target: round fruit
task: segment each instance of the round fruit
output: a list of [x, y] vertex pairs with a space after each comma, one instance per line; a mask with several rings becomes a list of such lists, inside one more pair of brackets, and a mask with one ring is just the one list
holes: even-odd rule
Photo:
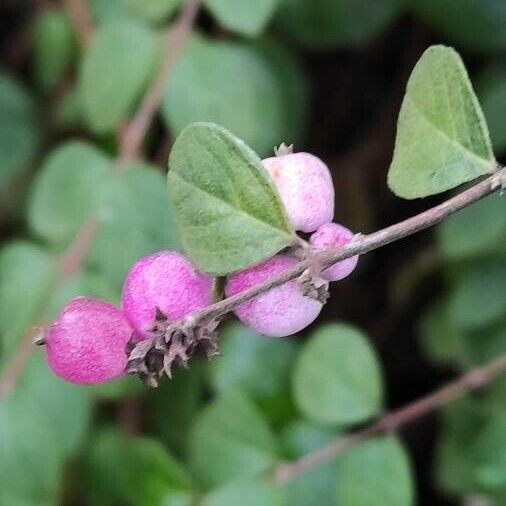
[[[235, 310], [235, 314], [245, 325], [262, 334], [273, 337], [282, 337], [291, 335], [303, 329], [315, 320], [321, 311], [322, 303], [312, 298], [302, 295], [300, 286], [297, 280], [292, 280], [261, 295], [243, 304]], [[260, 264], [235, 274], [228, 279], [225, 290], [227, 297], [240, 293], [273, 277], [294, 266], [296, 261], [290, 257], [282, 255], [278, 255]], [[326, 283], [322, 280], [316, 280], [321, 285]]]
[[[312, 234], [309, 241], [312, 247], [317, 250], [322, 250], [332, 248], [339, 248], [344, 246], [350, 242], [355, 235], [350, 230], [339, 224], [335, 223], [328, 223], [318, 228], [316, 232]], [[331, 281], [336, 281], [341, 280], [348, 276], [355, 268], [358, 262], [358, 255], [338, 262], [322, 272], [321, 275], [324, 279]]]
[[179, 320], [191, 313], [200, 310], [212, 303], [213, 278], [196, 270], [189, 260], [177, 252], [171, 251], [163, 251], [143, 258], [134, 264], [125, 280], [122, 293], [122, 308], [127, 318], [135, 329], [137, 339], [144, 339], [153, 337], [152, 328], [155, 322], [158, 308], [169, 321], [174, 322]]
[[306, 232], [314, 232], [319, 226], [332, 221], [334, 214], [334, 189], [331, 176], [328, 167], [318, 158], [308, 153], [295, 153], [275, 156], [263, 160], [263, 164], [275, 185], [286, 210], [287, 216], [294, 230]]
[[133, 330], [121, 311], [115, 307], [103, 301], [90, 298], [79, 297], [71, 300], [62, 310], [55, 321], [44, 333], [44, 343], [46, 347], [46, 355], [49, 366], [57, 376], [69, 382], [81, 385], [92, 385], [108, 382], [120, 376], [124, 373], [127, 362], [126, 346], [131, 337]]

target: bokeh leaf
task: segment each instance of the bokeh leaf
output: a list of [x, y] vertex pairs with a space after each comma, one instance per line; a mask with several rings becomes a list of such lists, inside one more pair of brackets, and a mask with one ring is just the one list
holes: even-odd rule
[[212, 274], [223, 275], [257, 263], [269, 257], [291, 243], [293, 239], [282, 204], [258, 157], [247, 145], [223, 128], [209, 123], [197, 123], [186, 128], [176, 139], [169, 160], [168, 186], [184, 250], [199, 268]]
[[46, 10], [36, 17], [33, 28], [33, 44], [34, 66], [35, 78], [43, 90], [50, 90], [57, 84], [63, 73], [72, 61], [75, 47], [75, 41], [70, 22], [63, 10], [54, 8]]
[[165, 249], [178, 249], [179, 243], [175, 227], [173, 215], [166, 192], [164, 179], [160, 172], [150, 166], [137, 164], [124, 167], [122, 171], [111, 175], [101, 189], [101, 201], [98, 213], [99, 229], [87, 262], [89, 266], [99, 271], [113, 288], [119, 293], [124, 277], [134, 262], [143, 256]]
[[392, 436], [367, 441], [347, 452], [340, 458], [337, 476], [337, 503], [349, 506], [409, 506], [414, 504], [414, 488], [408, 456], [399, 441]]
[[[318, 504], [318, 506], [336, 506], [336, 487], [335, 483], [339, 460], [335, 459], [330, 462], [306, 472], [287, 484], [286, 488], [287, 500], [287, 506], [306, 506], [310, 504]], [[282, 443], [290, 459], [295, 459], [321, 448], [337, 438], [339, 433], [299, 420], [286, 425], [281, 435]]]
[[297, 406], [308, 419], [325, 424], [350, 424], [363, 421], [375, 415], [382, 406], [383, 389], [380, 366], [374, 351], [361, 332], [353, 327], [342, 324], [328, 324], [322, 326], [315, 331], [311, 338], [304, 346], [296, 362], [293, 378], [293, 392]]
[[466, 272], [459, 280], [451, 296], [449, 312], [459, 328], [468, 330], [496, 322], [506, 315], [506, 299], [505, 295], [506, 279], [506, 266], [501, 263], [488, 262]]
[[88, 489], [93, 503], [99, 505], [112, 501], [122, 504], [134, 506], [178, 506], [189, 505], [191, 500], [191, 483], [188, 473], [166, 450], [158, 441], [143, 437], [127, 438], [111, 430], [100, 433], [93, 442], [87, 461], [87, 479], [89, 483]]
[[272, 483], [265, 482], [243, 481], [239, 481], [224, 486], [211, 492], [205, 496], [199, 506], [236, 506], [240, 504], [243, 506], [284, 506], [285, 503], [283, 490], [278, 486]]
[[268, 22], [281, 0], [257, 0], [254, 2], [248, 2], [233, 0], [205, 0], [205, 3], [211, 12], [224, 27], [247, 36], [255, 36], [260, 34]]
[[271, 467], [276, 460], [276, 447], [274, 438], [265, 421], [250, 400], [237, 392], [230, 392], [217, 398], [199, 414], [192, 429], [190, 440], [190, 465], [195, 475], [206, 488], [219, 486], [231, 481], [256, 476]]
[[501, 153], [506, 151], [506, 130], [504, 127], [504, 118], [506, 114], [506, 69], [504, 66], [494, 65], [487, 69], [480, 77], [478, 93], [489, 128], [493, 146], [496, 153]]
[[[293, 143], [294, 131], [299, 133], [304, 116], [296, 112], [304, 108], [304, 76], [300, 67], [293, 64], [293, 56], [285, 48], [287, 63], [279, 65], [279, 56], [262, 47], [230, 42], [213, 42], [201, 37], [194, 37], [175, 67], [165, 95], [162, 111], [165, 120], [170, 129], [177, 134], [192, 122], [209, 121], [223, 126], [242, 139], [262, 156], [271, 155], [274, 147], [282, 142]], [[242, 77], [230, 79], [231, 75]], [[291, 121], [299, 122], [292, 125]]]
[[278, 340], [259, 335], [252, 330], [238, 323], [232, 323], [225, 328], [220, 336], [220, 359], [210, 363], [211, 382], [215, 390], [221, 394], [237, 388], [255, 398], [266, 398], [275, 396], [281, 393], [287, 385], [290, 371], [297, 347], [294, 342], [287, 340]]
[[492, 52], [506, 49], [506, 34], [503, 28], [506, 22], [506, 4], [501, 0], [409, 0], [416, 12], [433, 27], [437, 29], [451, 40], [470, 49], [475, 51]]
[[0, 366], [4, 359], [8, 359], [24, 335], [41, 317], [48, 297], [51, 291], [56, 274], [54, 259], [46, 252], [36, 245], [25, 242], [13, 242], [3, 248], [0, 253]]
[[62, 249], [70, 243], [79, 229], [87, 219], [96, 215], [102, 189], [107, 177], [107, 168], [110, 163], [109, 159], [97, 149], [85, 143], [77, 141], [73, 141], [56, 148], [53, 152], [49, 154], [34, 182], [28, 210], [28, 218], [33, 231], [58, 249]]
[[4, 72], [0, 70], [0, 187], [9, 180], [18, 170], [22, 170], [31, 159], [37, 146], [37, 131], [32, 101], [20, 85]]
[[452, 216], [438, 227], [438, 239], [439, 247], [446, 258], [453, 260], [482, 256], [495, 250], [501, 241], [506, 241], [506, 199], [502, 195], [494, 194], [464, 209]]
[[159, 22], [168, 18], [177, 8], [182, 2], [182, 0], [122, 0], [133, 13], [150, 21]]
[[299, 44], [310, 49], [329, 49], [346, 45], [356, 45], [366, 43], [379, 34], [395, 17], [399, 11], [401, 0], [376, 0], [372, 3], [368, 0], [310, 0], [283, 0], [277, 19], [277, 24], [282, 32]]
[[80, 72], [79, 81], [84, 116], [90, 128], [97, 133], [104, 133], [114, 129], [127, 114], [147, 83], [153, 71], [159, 53], [157, 39], [154, 33], [141, 24], [127, 19], [101, 24], [86, 51]]
[[51, 506], [57, 503], [62, 480], [62, 473], [65, 460], [74, 453], [81, 444], [88, 428], [90, 417], [90, 409], [86, 390], [69, 385], [56, 378], [48, 369], [41, 353], [37, 351], [27, 364], [24, 372], [13, 390], [0, 403], [0, 447], [2, 451], [0, 462], [0, 504], [8, 504], [24, 506]]
[[440, 193], [495, 170], [495, 162], [486, 123], [464, 66], [459, 56], [453, 49], [442, 46], [431, 46], [422, 56], [412, 72], [400, 112], [393, 160], [388, 173], [388, 185], [397, 196], [410, 199]]

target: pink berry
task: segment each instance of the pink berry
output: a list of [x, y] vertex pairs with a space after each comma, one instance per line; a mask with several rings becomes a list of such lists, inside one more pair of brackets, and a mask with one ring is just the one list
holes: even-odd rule
[[78, 297], [71, 300], [62, 310], [53, 324], [46, 331], [44, 337], [46, 348], [46, 355], [49, 366], [57, 376], [69, 382], [81, 385], [92, 385], [108, 382], [120, 376], [124, 373], [127, 362], [126, 346], [131, 337], [133, 330], [121, 311], [115, 307], [103, 301], [84, 297]]
[[[236, 316], [247, 326], [262, 334], [273, 337], [282, 337], [291, 335], [303, 329], [315, 320], [321, 311], [322, 303], [314, 299], [302, 295], [300, 286], [295, 279], [279, 287], [273, 289], [241, 305], [235, 312]], [[296, 261], [290, 257], [282, 255], [278, 255], [260, 264], [235, 274], [229, 277], [225, 290], [227, 296], [232, 296], [275, 276], [295, 265]], [[320, 284], [326, 284], [322, 279]]]
[[212, 303], [212, 295], [213, 279], [208, 275], [198, 272], [190, 262], [182, 255], [173, 251], [162, 251], [143, 258], [134, 264], [125, 280], [122, 293], [122, 307], [126, 316], [135, 330], [137, 339], [144, 339], [154, 336], [150, 330], [154, 325], [157, 307], [172, 322], [179, 320], [191, 313], [202, 309]]
[[[337, 248], [342, 247], [351, 241], [354, 235], [351, 231], [343, 226], [336, 223], [328, 223], [318, 228], [316, 232], [311, 235], [309, 242], [316, 250], [321, 250], [331, 248]], [[358, 255], [348, 259], [338, 262], [321, 273], [322, 277], [330, 281], [336, 281], [341, 280], [348, 276], [356, 267], [358, 260]]]
[[295, 231], [312, 232], [325, 223], [332, 221], [334, 214], [334, 189], [331, 176], [328, 167], [319, 158], [307, 153], [296, 153], [272, 157], [263, 160], [263, 165], [269, 174], [277, 189], [286, 210], [288, 218]]

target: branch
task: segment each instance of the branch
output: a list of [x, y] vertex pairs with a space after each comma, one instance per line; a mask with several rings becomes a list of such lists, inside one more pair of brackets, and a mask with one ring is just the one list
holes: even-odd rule
[[84, 46], [88, 44], [91, 38], [93, 31], [93, 27], [91, 15], [89, 9], [89, 5], [88, 0], [62, 0], [65, 9], [74, 28], [78, 40], [81, 45]]
[[434, 392], [406, 406], [386, 415], [366, 428], [336, 440], [325, 446], [300, 458], [294, 462], [280, 465], [273, 473], [273, 478], [276, 483], [284, 484], [311, 470], [332, 460], [339, 455], [369, 439], [391, 432], [420, 418], [446, 405], [469, 392], [484, 386], [496, 378], [506, 373], [506, 354], [473, 370]]
[[200, 0], [187, 0], [183, 6], [180, 15], [173, 28], [166, 36], [164, 47], [164, 58], [157, 77], [145, 95], [136, 114], [126, 126], [122, 134], [120, 144], [120, 163], [138, 158], [142, 143], [149, 127], [161, 103], [167, 82], [170, 74], [190, 35], [200, 7]]
[[358, 235], [352, 241], [342, 248], [324, 251], [298, 263], [292, 268], [284, 272], [279, 276], [207, 307], [189, 316], [187, 321], [194, 325], [208, 322], [232, 311], [244, 303], [268, 291], [300, 276], [308, 269], [313, 268], [315, 264], [324, 269], [338, 262], [357, 255], [366, 253], [435, 225], [456, 212], [501, 189], [506, 185], [506, 168], [502, 168], [492, 175], [468, 189], [444, 202], [428, 210], [406, 220], [368, 235]]

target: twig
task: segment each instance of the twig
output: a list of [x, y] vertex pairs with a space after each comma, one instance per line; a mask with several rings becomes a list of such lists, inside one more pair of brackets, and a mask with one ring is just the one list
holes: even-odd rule
[[324, 269], [339, 261], [371, 251], [435, 225], [456, 212], [501, 189], [506, 183], [506, 168], [502, 168], [492, 175], [468, 189], [440, 204], [428, 210], [401, 222], [368, 235], [359, 235], [344, 247], [337, 249], [333, 249], [316, 254], [312, 258], [299, 262], [292, 268], [284, 272], [280, 275], [265, 282], [207, 307], [189, 316], [188, 321], [195, 325], [212, 320], [232, 311], [244, 303], [270, 290], [298, 277], [305, 271], [316, 263]]
[[173, 28], [166, 36], [163, 61], [156, 79], [146, 93], [135, 115], [125, 128], [121, 137], [120, 154], [120, 163], [138, 158], [143, 140], [156, 112], [160, 106], [169, 76], [189, 37], [200, 7], [200, 0], [187, 0], [183, 6], [180, 15]]
[[506, 373], [506, 354], [475, 369], [428, 395], [406, 406], [386, 415], [364, 429], [341, 438], [337, 439], [326, 446], [308, 454], [293, 462], [280, 465], [273, 473], [273, 480], [280, 484], [284, 484], [311, 470], [332, 460], [339, 455], [371, 438], [386, 434], [412, 422], [444, 406], [467, 393], [483, 386]]
[[62, 254], [57, 263], [57, 283], [66, 280], [79, 271], [93, 243], [93, 241], [98, 231], [99, 226], [98, 221], [94, 218], [88, 218], [82, 225], [77, 232], [73, 241], [64, 253]]
[[92, 36], [93, 30], [93, 24], [89, 8], [89, 4], [88, 0], [62, 0], [65, 9], [69, 17], [80, 44], [84, 46], [88, 44]]

